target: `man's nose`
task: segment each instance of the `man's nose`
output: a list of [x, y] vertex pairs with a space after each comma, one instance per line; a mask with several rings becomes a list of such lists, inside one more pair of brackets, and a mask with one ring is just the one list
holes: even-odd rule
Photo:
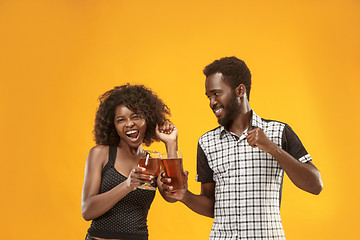
[[218, 104], [217, 100], [213, 97], [211, 97], [210, 100], [210, 107], [212, 108]]

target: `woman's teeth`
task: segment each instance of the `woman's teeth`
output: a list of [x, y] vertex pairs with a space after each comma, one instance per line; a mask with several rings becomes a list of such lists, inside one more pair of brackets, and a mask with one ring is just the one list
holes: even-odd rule
[[130, 138], [136, 138], [138, 135], [138, 130], [129, 130], [131, 131], [127, 131], [125, 134]]

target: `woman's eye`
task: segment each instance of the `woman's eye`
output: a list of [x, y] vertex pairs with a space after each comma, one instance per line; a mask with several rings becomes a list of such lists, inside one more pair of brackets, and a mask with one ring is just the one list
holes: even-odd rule
[[119, 123], [123, 122], [125, 120], [123, 119], [117, 119], [116, 122]]

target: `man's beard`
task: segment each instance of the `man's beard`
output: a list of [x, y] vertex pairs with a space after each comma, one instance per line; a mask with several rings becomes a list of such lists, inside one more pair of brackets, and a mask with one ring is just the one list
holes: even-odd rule
[[226, 114], [222, 119], [218, 119], [218, 123], [228, 129], [232, 124], [235, 118], [239, 115], [240, 109], [240, 103], [239, 103], [235, 93], [233, 93], [233, 95], [228, 104], [229, 105], [224, 106], [225, 112], [226, 110]]

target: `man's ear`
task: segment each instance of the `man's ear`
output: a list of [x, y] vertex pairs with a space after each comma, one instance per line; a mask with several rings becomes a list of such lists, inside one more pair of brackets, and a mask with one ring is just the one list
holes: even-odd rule
[[246, 88], [244, 84], [240, 84], [235, 90], [237, 97], [243, 97], [246, 93]]

